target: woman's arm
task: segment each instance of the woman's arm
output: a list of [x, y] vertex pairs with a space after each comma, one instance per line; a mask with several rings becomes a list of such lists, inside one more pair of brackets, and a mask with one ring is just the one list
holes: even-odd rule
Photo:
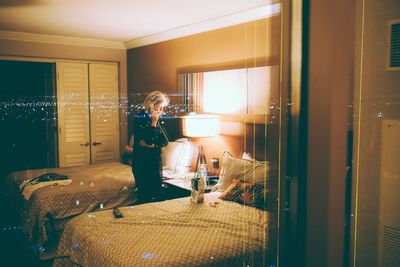
[[[135, 116], [134, 122], [134, 126], [135, 144], [142, 147], [151, 147], [149, 148], [157, 147], [161, 147], [166, 146], [169, 142], [164, 130], [163, 130], [161, 124], [160, 126], [159, 118], [156, 113], [151, 119], [147, 114], [140, 114], [137, 116]], [[155, 121], [155, 127], [153, 125]]]
[[156, 127], [151, 126], [152, 122], [152, 119], [145, 113], [139, 113], [134, 117], [133, 130], [135, 137], [135, 145], [143, 147], [147, 147], [151, 148], [155, 147], [155, 142], [157, 134]]

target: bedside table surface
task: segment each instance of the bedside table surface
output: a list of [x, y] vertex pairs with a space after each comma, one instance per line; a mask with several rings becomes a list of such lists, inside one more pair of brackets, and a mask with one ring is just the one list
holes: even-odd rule
[[163, 183], [164, 183], [178, 187], [183, 189], [190, 190], [191, 190], [191, 179], [189, 178], [187, 179], [176, 178], [172, 179], [164, 180]]
[[[191, 191], [191, 179], [194, 177], [194, 173], [189, 173], [191, 174], [187, 174], [181, 178], [176, 178], [164, 180], [163, 183], [174, 186], [179, 187], [179, 188]], [[205, 191], [206, 193], [210, 192], [212, 188], [215, 184], [211, 185], [207, 185], [207, 188], [206, 186]]]

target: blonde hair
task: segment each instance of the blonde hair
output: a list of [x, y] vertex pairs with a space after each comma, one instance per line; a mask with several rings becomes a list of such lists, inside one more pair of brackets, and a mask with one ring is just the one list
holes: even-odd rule
[[164, 106], [164, 107], [168, 105], [170, 101], [170, 100], [167, 95], [159, 91], [154, 91], [150, 93], [149, 93], [145, 99], [143, 103], [143, 107], [147, 110], [153, 111], [155, 105], [160, 104]]

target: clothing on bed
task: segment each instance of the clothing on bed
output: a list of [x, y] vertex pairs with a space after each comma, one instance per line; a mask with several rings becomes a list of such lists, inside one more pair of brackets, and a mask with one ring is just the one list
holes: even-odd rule
[[28, 200], [34, 191], [40, 188], [42, 188], [48, 186], [67, 185], [71, 183], [72, 181], [70, 178], [69, 180], [67, 175], [62, 175], [55, 173], [45, 173], [43, 174], [38, 176], [32, 179], [29, 179], [23, 182], [19, 187], [25, 199]]
[[242, 204], [255, 207], [269, 211], [276, 212], [277, 206], [277, 195], [275, 194], [276, 190], [273, 190], [262, 184], [256, 183], [242, 182], [236, 179], [234, 179], [231, 184], [218, 198], [229, 201], [233, 201]]
[[44, 187], [53, 186], [63, 186], [68, 185], [72, 183], [72, 180], [70, 179], [64, 179], [62, 180], [55, 180], [32, 183], [27, 182], [27, 184], [24, 183], [24, 184], [20, 186], [22, 193], [25, 199], [25, 200], [29, 200], [31, 196], [34, 191]]
[[66, 175], [62, 175], [55, 173], [47, 173], [40, 175], [32, 179], [27, 180], [19, 186], [22, 191], [25, 187], [26, 186], [32, 185], [43, 182], [56, 181], [64, 180], [68, 179], [68, 176]]

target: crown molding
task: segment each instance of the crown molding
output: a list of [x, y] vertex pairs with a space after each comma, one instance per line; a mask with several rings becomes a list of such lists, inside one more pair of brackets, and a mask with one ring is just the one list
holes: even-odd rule
[[280, 14], [281, 4], [279, 3], [270, 4], [220, 17], [197, 23], [187, 25], [163, 32], [156, 34], [150, 35], [124, 42], [120, 41], [103, 40], [97, 39], [74, 37], [50, 35], [7, 31], [0, 31], [0, 40], [9, 40], [31, 42], [65, 45], [76, 46], [93, 47], [117, 49], [130, 49], [157, 43], [195, 34], [223, 28], [268, 17], [274, 16]]
[[53, 44], [64, 45], [78, 46], [93, 47], [105, 48], [120, 49], [126, 49], [126, 48], [123, 42], [117, 41], [104, 40], [96, 39], [85, 38], [73, 37], [62, 36], [46, 35], [29, 33], [19, 32], [4, 31], [0, 31], [0, 39], [7, 40], [21, 41]]
[[275, 3], [268, 5], [259, 7], [240, 12], [201, 22], [188, 25], [163, 32], [156, 34], [147, 36], [140, 38], [135, 39], [125, 42], [125, 47], [128, 49], [135, 48], [152, 44], [174, 39], [195, 34], [218, 29], [260, 19], [274, 16], [280, 14], [281, 7], [280, 3]]

